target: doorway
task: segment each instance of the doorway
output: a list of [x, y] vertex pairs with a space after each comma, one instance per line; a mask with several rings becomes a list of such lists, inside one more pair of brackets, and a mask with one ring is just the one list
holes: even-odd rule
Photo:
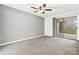
[[57, 18], [54, 18], [53, 20], [53, 24], [54, 36], [62, 38], [75, 39], [77, 39], [77, 17], [75, 16], [72, 16], [70, 17]]

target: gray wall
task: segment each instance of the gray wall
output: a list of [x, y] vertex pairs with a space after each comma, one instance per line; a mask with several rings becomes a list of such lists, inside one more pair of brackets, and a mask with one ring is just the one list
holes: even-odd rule
[[30, 14], [29, 13], [14, 9], [3, 5], [0, 5], [0, 36], [1, 38], [0, 43], [11, 42], [12, 41], [19, 40], [25, 38], [27, 38], [35, 36], [44, 35], [44, 18]]

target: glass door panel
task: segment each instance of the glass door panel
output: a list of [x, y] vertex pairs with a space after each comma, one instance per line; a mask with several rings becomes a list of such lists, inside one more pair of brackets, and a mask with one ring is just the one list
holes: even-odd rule
[[72, 17], [58, 18], [56, 20], [56, 35], [57, 37], [66, 38], [73, 39], [77, 39], [77, 18], [76, 20], [77, 17], [76, 16], [72, 16]]
[[57, 24], [56, 28], [57, 26], [56, 30], [57, 30], [56, 34], [58, 35], [55, 36], [63, 38], [64, 36], [63, 30], [64, 28], [64, 23], [63, 19], [57, 19], [56, 24]]
[[77, 17], [75, 16], [71, 17], [68, 17], [63, 20], [65, 20], [64, 27], [64, 38], [75, 39], [77, 39]]

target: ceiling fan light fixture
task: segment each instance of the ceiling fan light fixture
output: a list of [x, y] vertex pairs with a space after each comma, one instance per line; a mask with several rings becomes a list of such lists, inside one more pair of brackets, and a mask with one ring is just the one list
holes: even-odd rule
[[[36, 7], [31, 7], [34, 9], [39, 12], [43, 14], [45, 14], [45, 11], [51, 11], [53, 10], [45, 7], [48, 5], [44, 4], [42, 6], [41, 4], [38, 8]], [[36, 13], [36, 12], [35, 11], [35, 13]]]

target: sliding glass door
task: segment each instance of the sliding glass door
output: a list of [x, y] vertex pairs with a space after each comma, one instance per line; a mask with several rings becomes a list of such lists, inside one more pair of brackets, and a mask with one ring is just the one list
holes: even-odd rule
[[58, 37], [59, 37], [63, 38], [64, 36], [64, 22], [63, 18], [59, 18], [61, 19], [55, 19], [57, 20], [56, 23], [56, 32], [57, 30], [56, 35]]
[[57, 24], [55, 24], [56, 28], [55, 27], [56, 33], [56, 35], [55, 36], [63, 38], [76, 39], [77, 37], [77, 17], [75, 16], [70, 17], [58, 18], [54, 19], [57, 21], [53, 21]]
[[65, 20], [65, 22], [64, 25], [65, 23], [64, 28], [64, 38], [77, 39], [77, 17], [75, 16], [71, 17], [67, 17], [63, 20]]

